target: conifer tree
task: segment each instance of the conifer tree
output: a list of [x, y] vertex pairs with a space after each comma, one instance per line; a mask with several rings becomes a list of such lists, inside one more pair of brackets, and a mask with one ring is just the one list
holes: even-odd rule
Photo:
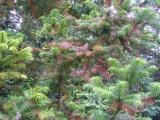
[[[160, 17], [157, 9], [159, 5], [158, 0], [145, 0], [141, 1], [123, 0], [65, 0], [55, 1], [47, 0], [37, 1], [39, 0], [22, 1], [18, 0], [18, 8], [22, 8], [27, 14], [27, 7], [30, 7], [29, 12], [33, 15], [35, 24], [39, 20], [41, 24], [35, 33], [35, 30], [25, 33], [31, 33], [36, 41], [29, 40], [36, 46], [35, 43], [39, 44], [38, 48], [23, 47], [22, 42], [22, 38], [20, 34], [13, 36], [1, 30], [0, 34], [0, 86], [7, 94], [0, 96], [0, 119], [6, 118], [20, 120], [20, 119], [47, 120], [51, 119], [58, 120], [150, 120], [152, 116], [145, 113], [154, 109], [151, 114], [157, 115], [155, 108], [159, 108], [160, 90], [160, 83], [153, 78], [153, 73], [160, 69], [141, 58], [139, 53], [141, 49], [148, 49], [160, 47], [158, 43], [160, 36], [157, 34], [160, 27], [159, 21]], [[22, 83], [20, 92], [12, 89], [10, 84], [14, 84], [16, 89], [22, 81], [27, 79], [27, 81]], [[26, 68], [26, 62], [33, 60], [31, 49], [36, 60], [28, 63]], [[54, 3], [58, 5], [57, 8], [52, 10]], [[47, 10], [41, 8], [48, 6]], [[29, 46], [27, 43], [23, 42], [25, 46]], [[29, 72], [29, 78], [25, 75]], [[5, 89], [9, 89], [10, 93]], [[26, 31], [29, 28], [25, 27]]]
[[3, 89], [3, 85], [4, 86], [6, 81], [10, 80], [14, 81], [18, 80], [22, 80], [27, 79], [27, 77], [23, 71], [24, 71], [25, 67], [26, 67], [25, 62], [29, 61], [33, 59], [32, 57], [31, 48], [28, 47], [20, 49], [20, 44], [22, 41], [23, 40], [21, 35], [14, 36], [10, 36], [4, 31], [0, 31], [0, 65], [1, 63], [0, 70], [0, 85]]

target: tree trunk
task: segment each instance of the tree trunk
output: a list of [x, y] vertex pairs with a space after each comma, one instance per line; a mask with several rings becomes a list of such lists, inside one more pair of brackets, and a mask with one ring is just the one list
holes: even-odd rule
[[34, 1], [32, 0], [27, 1], [29, 2], [29, 5], [31, 9], [31, 13], [33, 18], [36, 18], [36, 11], [34, 3]]

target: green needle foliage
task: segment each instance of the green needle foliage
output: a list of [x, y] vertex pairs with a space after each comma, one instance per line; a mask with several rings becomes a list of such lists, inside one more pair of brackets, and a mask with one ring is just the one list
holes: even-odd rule
[[6, 32], [2, 31], [0, 31], [0, 65], [1, 63], [0, 70], [0, 85], [2, 88], [5, 84], [5, 81], [10, 80], [22, 80], [27, 79], [27, 77], [23, 71], [24, 71], [26, 66], [25, 62], [29, 61], [33, 59], [32, 57], [31, 48], [28, 47], [20, 49], [19, 46], [22, 41], [22, 37], [17, 37], [15, 38], [11, 36], [8, 36]]
[[[0, 5], [8, 7], [8, 11], [15, 13], [10, 9], [13, 8], [19, 14], [22, 22], [20, 30], [25, 36], [23, 41], [23, 35], [19, 33], [0, 31], [0, 119], [5, 120], [95, 120], [157, 120], [159, 112], [160, 88], [159, 78], [155, 79], [154, 72], [159, 72], [159, 68], [140, 57], [142, 51], [146, 50], [153, 51], [159, 49], [160, 37], [159, 32], [160, 26], [159, 21], [160, 17], [159, 12], [159, 0], [69, 0], [18, 0], [14, 2], [12, 0], [0, 1]], [[5, 14], [1, 16], [1, 8], [0, 10], [0, 18], [3, 22], [2, 25], [8, 20], [12, 19], [12, 16]], [[12, 31], [8, 26], [5, 30]], [[0, 29], [4, 27], [0, 25]]]
[[[140, 68], [145, 66], [146, 62], [142, 59], [137, 58], [133, 60], [130, 64], [126, 66], [120, 65], [119, 61], [113, 58], [109, 58], [108, 62], [112, 65], [111, 66], [109, 70], [119, 76], [117, 77], [118, 81], [115, 83], [108, 84], [104, 84], [103, 80], [101, 77], [97, 76], [93, 77], [90, 79], [90, 83], [86, 84], [83, 85], [83, 92], [79, 93], [77, 93], [76, 98], [79, 102], [79, 107], [81, 106], [82, 107], [83, 105], [83, 109], [76, 109], [82, 112], [86, 112], [88, 116], [93, 116], [95, 115], [90, 113], [93, 111], [102, 112], [105, 116], [105, 112], [106, 108], [108, 111], [108, 115], [113, 114], [107, 119], [111, 119], [114, 120], [121, 117], [121, 119], [123, 118], [121, 114], [124, 112], [128, 113], [131, 115], [130, 117], [135, 114], [141, 112], [144, 108], [145, 107], [155, 101], [155, 99], [159, 100], [159, 90], [160, 84], [155, 82], [151, 82], [149, 86], [147, 91], [140, 89], [136, 89], [136, 92], [134, 89], [138, 87], [142, 81], [140, 80], [148, 79], [149, 75], [151, 72], [156, 70], [156, 67], [150, 66], [147, 67], [149, 68], [145, 68], [146, 72], [149, 70], [147, 75], [143, 73], [144, 72], [144, 67], [142, 72], [137, 70], [141, 69]], [[142, 118], [138, 116], [137, 115], [137, 119], [148, 119], [146, 118]], [[98, 118], [103, 120], [103, 115], [102, 118]], [[133, 72], [134, 70], [133, 69], [138, 72]], [[131, 86], [135, 86], [132, 89]], [[139, 87], [143, 89], [143, 86]], [[132, 69], [132, 72], [129, 71]], [[129, 117], [125, 119], [129, 119]]]
[[156, 66], [149, 66], [145, 60], [138, 58], [136, 58], [132, 60], [131, 64], [124, 66], [126, 67], [120, 67], [122, 66], [119, 62], [119, 61], [113, 58], [109, 58], [108, 61], [112, 66], [109, 68], [110, 72], [114, 73], [117, 77], [120, 80], [124, 80], [126, 81], [131, 85], [139, 83], [140, 85], [142, 81], [146, 79], [153, 73], [157, 70]]

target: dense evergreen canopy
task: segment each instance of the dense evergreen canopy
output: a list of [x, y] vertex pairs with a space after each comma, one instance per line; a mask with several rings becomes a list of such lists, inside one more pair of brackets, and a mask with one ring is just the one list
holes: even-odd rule
[[160, 0], [15, 0], [1, 0], [0, 3], [0, 90], [0, 119], [5, 120], [9, 120], [13, 119], [18, 120], [159, 120], [160, 116], [160, 79], [159, 75], [160, 69], [160, 36], [159, 32], [160, 28]]

